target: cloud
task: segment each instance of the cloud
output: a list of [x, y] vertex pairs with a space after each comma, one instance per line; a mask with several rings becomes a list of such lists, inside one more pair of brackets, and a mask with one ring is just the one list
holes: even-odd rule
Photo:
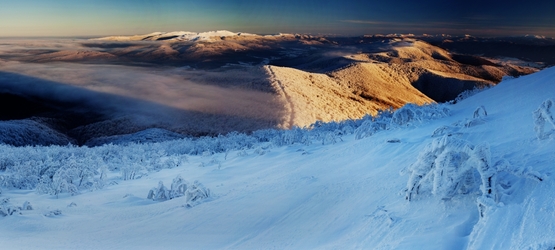
[[464, 25], [464, 23], [458, 22], [442, 22], [438, 21], [416, 22], [393, 22], [385, 21], [365, 20], [341, 20], [341, 22], [357, 24], [379, 25], [383, 26], [398, 27], [459, 27], [463, 25]]
[[362, 24], [379, 25], [388, 24], [388, 22], [375, 21], [367, 20], [339, 20], [342, 22], [347, 23]]
[[[469, 34], [481, 36], [504, 36], [510, 34], [534, 34], [555, 37], [555, 28], [546, 24], [544, 25], [529, 25], [524, 23], [520, 23], [512, 25], [502, 24], [498, 24], [495, 17], [482, 15], [483, 16], [468, 16], [458, 22], [450, 21], [437, 21], [415, 22], [396, 22], [369, 20], [340, 20], [340, 22], [362, 25], [366, 25], [369, 29], [365, 32], [388, 33], [413, 33], [442, 34], [447, 34], [458, 35]], [[487, 25], [482, 24], [487, 23]]]
[[[283, 117], [283, 107], [276, 95], [271, 92], [244, 87], [253, 84], [262, 85], [271, 83], [263, 81], [268, 78], [262, 69], [254, 67], [220, 72], [171, 67], [122, 65], [100, 64], [96, 61], [82, 58], [75, 62], [60, 62], [28, 63], [27, 61], [42, 54], [64, 52], [69, 57], [82, 53], [83, 46], [71, 40], [62, 41], [0, 40], [0, 77], [1, 88], [8, 86], [23, 95], [34, 95], [60, 100], [75, 100], [75, 93], [79, 94], [78, 102], [87, 102], [101, 110], [105, 110], [113, 117], [129, 115], [141, 116], [143, 120], [150, 120], [162, 124], [170, 124], [170, 127], [191, 127], [195, 120], [203, 120], [194, 127], [204, 126], [207, 131], [222, 133], [235, 130], [242, 131], [279, 126]], [[216, 127], [226, 127], [219, 131]]]

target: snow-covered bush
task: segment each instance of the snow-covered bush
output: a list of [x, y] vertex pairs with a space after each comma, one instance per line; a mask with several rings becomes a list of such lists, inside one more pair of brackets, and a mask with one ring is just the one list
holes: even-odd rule
[[448, 126], [441, 126], [433, 131], [432, 136], [433, 137], [449, 136], [452, 136], [457, 130], [457, 128], [456, 127]]
[[2, 198], [4, 199], [0, 199], [0, 216], [2, 217], [14, 215], [14, 214], [19, 213], [20, 209], [17, 207], [9, 204], [9, 199], [7, 198]]
[[444, 136], [441, 138], [434, 139], [419, 155], [416, 161], [408, 169], [410, 176], [407, 184], [406, 193], [406, 199], [410, 201], [417, 195], [429, 192], [433, 195], [446, 200], [450, 199], [458, 194], [468, 194], [479, 188], [481, 192], [481, 196], [478, 200], [478, 206], [480, 210], [480, 214], [483, 216], [485, 208], [491, 203], [496, 204], [503, 193], [503, 187], [497, 184], [499, 173], [504, 172], [517, 176], [531, 179], [543, 182], [544, 176], [528, 169], [522, 169], [514, 168], [505, 160], [501, 160], [492, 165], [490, 148], [488, 144], [484, 143], [474, 146], [467, 141], [449, 136]]
[[484, 106], [483, 105], [479, 107], [474, 111], [473, 116], [474, 119], [479, 118], [485, 118], [487, 116], [487, 112]]
[[72, 155], [60, 162], [53, 165], [45, 170], [40, 177], [36, 186], [36, 191], [40, 193], [44, 193], [58, 196], [63, 193], [68, 193], [72, 195], [80, 194], [80, 190], [93, 190], [103, 188], [106, 179], [107, 169], [103, 165], [99, 168], [96, 161], [88, 157], [82, 156], [78, 158]]
[[291, 145], [295, 143], [298, 143], [307, 144], [309, 140], [307, 131], [299, 128], [297, 127], [291, 128], [293, 129], [279, 131], [279, 133], [274, 134], [273, 138], [267, 140], [270, 142], [274, 145], [276, 146], [280, 146]]
[[185, 196], [185, 200], [188, 207], [193, 206], [197, 204], [202, 200], [210, 197], [210, 190], [206, 188], [200, 183], [196, 181], [192, 184], [190, 184], [179, 175], [172, 181], [171, 189], [168, 189], [164, 186], [162, 181], [160, 181], [157, 187], [151, 189], [148, 194], [146, 198], [156, 201], [163, 201], [180, 197]]
[[342, 141], [339, 131], [335, 131], [333, 132], [329, 132], [325, 133], [322, 135], [321, 136], [322, 145], [325, 145], [334, 144], [340, 141]]
[[423, 193], [428, 189], [433, 194], [439, 196], [444, 199], [448, 199], [454, 196], [458, 192], [468, 192], [474, 184], [472, 166], [469, 162], [471, 149], [469, 143], [463, 140], [446, 136], [433, 140], [419, 155], [416, 161], [408, 169], [410, 176], [407, 185], [406, 199], [410, 201], [416, 195]]
[[487, 112], [484, 106], [480, 106], [474, 111], [472, 119], [465, 119], [464, 124], [458, 124], [468, 128], [484, 124], [486, 122]]
[[180, 176], [182, 175], [178, 175], [173, 181], [171, 185], [171, 189], [169, 191], [169, 199], [171, 199], [179, 197], [184, 196], [188, 188], [189, 183]]
[[26, 201], [23, 203], [23, 205], [21, 209], [24, 210], [33, 210], [33, 208], [30, 202]]
[[210, 191], [209, 189], [204, 187], [202, 184], [197, 181], [196, 180], [193, 184], [188, 187], [185, 194], [186, 198], [187, 206], [191, 207], [199, 203], [201, 200], [209, 198], [211, 196]]
[[382, 110], [378, 111], [378, 114], [374, 117], [367, 115], [359, 120], [355, 121], [355, 125], [356, 129], [355, 128], [353, 132], [356, 140], [362, 139], [370, 136], [380, 131], [388, 129], [392, 119], [394, 110], [390, 109]]
[[444, 117], [449, 115], [449, 109], [442, 104], [431, 104], [420, 106], [409, 103], [394, 112], [391, 110], [380, 111], [377, 116], [370, 119], [364, 119], [354, 131], [356, 140], [368, 137], [380, 131], [406, 126], [410, 126], [427, 121]]
[[30, 203], [31, 202], [25, 201], [21, 207], [15, 206], [10, 204], [10, 202], [9, 198], [3, 198], [1, 199], [0, 200], [0, 217], [3, 217], [12, 215], [17, 214], [21, 214], [21, 211], [29, 210], [33, 210], [33, 208]]
[[[450, 103], [456, 103], [468, 98], [476, 94], [486, 90], [490, 88], [490, 86], [486, 85], [481, 87], [476, 87], [470, 90], [466, 90], [460, 93], [454, 100], [450, 101]], [[503, 81], [511, 79], [509, 78], [505, 78], [509, 76], [504, 76], [502, 80]]]
[[136, 177], [140, 176], [140, 173], [143, 168], [144, 167], [135, 162], [131, 162], [129, 163], [124, 165], [120, 167], [121, 178], [124, 180], [131, 180], [136, 179]]
[[388, 123], [380, 121], [375, 121], [367, 120], [360, 125], [354, 132], [356, 141], [357, 140], [362, 139], [371, 136], [377, 132], [388, 129]]
[[[542, 103], [538, 109], [533, 112], [534, 124], [534, 129], [539, 140], [543, 140], [548, 138], [550, 134], [552, 134], [555, 129], [555, 120], [552, 108], [553, 106], [553, 102], [551, 99], [547, 99]], [[546, 122], [552, 125], [553, 129], [546, 130]]]
[[415, 105], [409, 103], [394, 112], [391, 121], [391, 126], [394, 127], [405, 126], [409, 126], [426, 121], [432, 120], [448, 116], [450, 111], [445, 105], [439, 104], [432, 104], [420, 106]]
[[147, 199], [151, 199], [155, 201], [164, 201], [169, 199], [169, 190], [164, 186], [163, 181], [159, 181], [158, 186], [150, 190], [147, 196]]
[[44, 214], [45, 217], [53, 217], [62, 215], [62, 211], [58, 209], [54, 209], [56, 210], [52, 210], [45, 213]]

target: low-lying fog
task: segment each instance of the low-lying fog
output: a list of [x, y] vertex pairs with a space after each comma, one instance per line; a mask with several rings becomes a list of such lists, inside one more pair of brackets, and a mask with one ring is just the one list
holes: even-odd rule
[[[160, 127], [188, 134], [211, 134], [224, 133], [236, 130], [247, 131], [263, 128], [280, 127], [284, 118], [283, 105], [273, 92], [264, 70], [260, 68], [246, 67], [229, 68], [224, 72], [220, 70], [206, 71], [177, 66], [163, 66], [145, 63], [139, 64], [130, 60], [113, 60], [98, 49], [82, 45], [88, 40], [62, 40], [0, 39], [0, 93], [12, 94], [33, 100], [38, 105], [55, 106], [57, 111], [62, 112], [73, 106], [102, 115], [102, 120], [116, 119], [122, 117], [132, 117], [134, 126], [147, 127]], [[117, 46], [107, 43], [105, 47], [120, 49], [135, 46], [132, 44], [122, 43]], [[54, 56], [63, 56], [63, 62], [59, 62]], [[15, 102], [11, 109], [19, 109]], [[91, 53], [99, 53], [99, 56], [90, 56]], [[102, 47], [100, 42], [95, 42], [97, 47]], [[87, 52], [89, 56], [80, 56]], [[138, 53], [135, 47], [133, 53]]]

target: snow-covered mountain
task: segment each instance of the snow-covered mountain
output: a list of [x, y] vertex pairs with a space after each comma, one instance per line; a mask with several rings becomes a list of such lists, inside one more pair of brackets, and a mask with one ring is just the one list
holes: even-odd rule
[[[555, 232], [553, 163], [555, 159], [555, 106], [555, 68], [549, 68], [533, 74], [503, 81], [498, 85], [454, 104], [439, 104], [421, 107], [408, 105], [392, 113], [384, 112], [376, 116], [336, 123], [316, 123], [308, 130], [260, 130], [249, 135], [234, 133], [225, 136], [181, 139], [156, 143], [125, 144], [122, 137], [118, 138], [120, 144], [95, 147], [55, 146], [18, 147], [0, 145], [0, 219], [0, 246], [7, 249], [40, 249], [46, 247], [60, 249], [124, 249], [128, 248], [205, 249], [554, 249]], [[142, 138], [165, 136], [160, 130], [136, 134]]]
[[155, 32], [143, 35], [123, 36], [112, 36], [95, 39], [92, 40], [115, 41], [160, 41], [164, 40], [173, 41], [210, 41], [215, 38], [218, 40], [228, 37], [238, 37], [261, 36], [254, 34], [238, 32], [233, 32], [225, 30], [217, 30], [219, 31], [197, 32], [178, 31], [170, 32]]

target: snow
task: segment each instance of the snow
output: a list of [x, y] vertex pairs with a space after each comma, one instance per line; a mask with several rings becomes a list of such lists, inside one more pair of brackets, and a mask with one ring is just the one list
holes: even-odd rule
[[[34, 147], [14, 147], [0, 144], [0, 199], [9, 198], [2, 206], [16, 208], [29, 201], [33, 210], [20, 209], [18, 213], [0, 218], [0, 246], [5, 249], [91, 249], [431, 249], [553, 249], [555, 245], [555, 210], [553, 170], [555, 158], [555, 133], [550, 133], [543, 138], [537, 138], [533, 114], [548, 99], [555, 100], [555, 68], [548, 68], [537, 73], [503, 81], [498, 85], [453, 104], [436, 106], [443, 112], [438, 116], [429, 112], [429, 107], [410, 113], [411, 120], [404, 124], [391, 123], [392, 115], [374, 119], [387, 125], [368, 126], [368, 119], [337, 124], [315, 124], [313, 132], [297, 129], [286, 131], [258, 131], [251, 136], [236, 134], [230, 137], [179, 140], [139, 144], [106, 145], [92, 148], [68, 146]], [[436, 139], [443, 137], [464, 142], [481, 156], [488, 149], [491, 162], [506, 162], [498, 167], [496, 188], [499, 192], [497, 200], [483, 198], [483, 190], [476, 186], [467, 193], [456, 193], [448, 198], [429, 192], [421, 192], [410, 201], [405, 199], [410, 168]], [[75, 196], [66, 191], [56, 195], [38, 192], [32, 188], [17, 188], [8, 181], [26, 175], [23, 170], [47, 164], [60, 167], [65, 162], [97, 169], [98, 173], [86, 178], [95, 185], [79, 187]], [[184, 183], [201, 183], [211, 195], [189, 205], [187, 195], [164, 201], [155, 201], [147, 198], [149, 191], [162, 182], [167, 185], [181, 175]], [[365, 123], [372, 131], [355, 139], [354, 130]], [[136, 167], [136, 176], [125, 181], [121, 169]], [[543, 177], [542, 181], [522, 177], [532, 172]], [[108, 170], [103, 180], [98, 164], [105, 164]], [[545, 123], [544, 132], [555, 130], [551, 123]], [[478, 107], [483, 110], [477, 118], [473, 116]], [[481, 216], [478, 204], [487, 207]], [[483, 184], [479, 175], [475, 179], [477, 185]], [[162, 139], [164, 133], [152, 131]]]
[[123, 41], [151, 40], [160, 40], [183, 41], [211, 41], [215, 37], [220, 38], [224, 37], [243, 36], [259, 36], [255, 34], [237, 32], [233, 32], [225, 30], [216, 30], [218, 31], [198, 32], [179, 31], [167, 32], [155, 32], [148, 34], [144, 35], [126, 36], [113, 36], [94, 39], [93, 40]]

